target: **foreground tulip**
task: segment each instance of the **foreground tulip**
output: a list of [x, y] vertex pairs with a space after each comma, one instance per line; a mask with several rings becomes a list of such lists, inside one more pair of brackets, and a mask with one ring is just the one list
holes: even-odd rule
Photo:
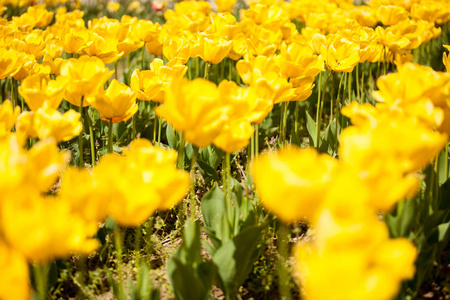
[[18, 106], [14, 108], [13, 107], [11, 101], [7, 100], [0, 105], [0, 137], [5, 135], [9, 133], [12, 129], [20, 113], [20, 109]]
[[414, 275], [415, 268], [414, 263], [417, 257], [417, 251], [410, 241], [403, 239], [390, 239], [386, 225], [378, 221], [375, 216], [360, 218], [356, 220], [341, 219], [338, 212], [332, 213], [324, 212], [320, 218], [314, 242], [309, 243], [300, 243], [296, 249], [296, 273], [302, 287], [302, 299], [349, 299], [353, 300], [364, 299], [374, 300], [383, 299], [392, 299], [398, 292], [402, 280], [410, 278]]
[[24, 256], [8, 246], [4, 241], [0, 240], [0, 299], [10, 299], [25, 300], [30, 298], [29, 274], [27, 262]]
[[109, 188], [111, 196], [108, 200], [108, 214], [114, 218], [116, 222], [124, 226], [137, 226], [141, 224], [153, 214], [158, 209], [164, 210], [172, 207], [182, 200], [187, 192], [189, 184], [189, 176], [187, 172], [177, 170], [175, 166], [176, 154], [173, 150], [168, 151], [152, 146], [149, 140], [138, 139], [132, 142], [129, 150], [125, 150], [125, 157], [113, 154], [103, 157], [100, 161], [94, 172], [99, 184]]
[[34, 115], [33, 125], [40, 140], [49, 137], [53, 137], [58, 142], [67, 141], [72, 139], [80, 134], [83, 128], [82, 124], [80, 120], [81, 115], [77, 112], [73, 110], [69, 110], [62, 115], [58, 110], [52, 109], [48, 107], [44, 107], [37, 110]]
[[286, 223], [290, 223], [306, 219], [310, 220], [314, 220], [325, 196], [327, 188], [332, 178], [332, 173], [335, 168], [335, 165], [331, 157], [327, 155], [318, 155], [315, 150], [309, 149], [302, 150], [297, 148], [289, 148], [274, 154], [261, 156], [257, 158], [253, 164], [252, 171], [256, 189], [263, 205], [268, 211], [280, 218], [280, 220]]

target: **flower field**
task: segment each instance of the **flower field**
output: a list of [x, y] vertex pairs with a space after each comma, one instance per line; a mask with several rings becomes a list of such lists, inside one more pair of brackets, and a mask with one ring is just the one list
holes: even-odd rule
[[0, 158], [0, 300], [43, 299], [250, 299], [317, 300], [450, 299], [450, 175], [449, 160], [450, 112], [450, 5], [448, 0], [330, 0], [322, 1], [300, 0], [131, 1], [7, 0], [0, 1]]

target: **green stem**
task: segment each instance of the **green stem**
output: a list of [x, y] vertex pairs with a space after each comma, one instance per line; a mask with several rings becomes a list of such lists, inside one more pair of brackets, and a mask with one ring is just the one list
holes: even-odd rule
[[[79, 166], [80, 168], [84, 166], [84, 161], [83, 152], [84, 154], [83, 147], [83, 140], [82, 135], [84, 130], [82, 130], [79, 135], [78, 137], [79, 149]], [[80, 120], [83, 124], [83, 104], [84, 96], [82, 96], [79, 108], [80, 118]]]
[[156, 113], [154, 117], [153, 130], [153, 137], [152, 142], [154, 146], [156, 142], [157, 126], [157, 118]]
[[115, 75], [115, 79], [118, 80], [118, 61], [117, 59], [114, 63]]
[[181, 134], [181, 138], [179, 144], [177, 162], [177, 168], [180, 170], [184, 170], [184, 153], [185, 143], [184, 136], [185, 135]]
[[112, 154], [113, 152], [113, 126], [112, 117], [109, 121], [109, 130], [108, 135], [109, 133], [108, 144], [108, 154]]
[[92, 166], [94, 166], [96, 161], [95, 156], [95, 146], [94, 137], [93, 124], [89, 114], [88, 107], [86, 107], [84, 108], [86, 117], [88, 122], [90, 138], [91, 156], [91, 162]]
[[286, 143], [286, 139], [287, 113], [287, 109], [289, 102], [283, 102], [281, 103], [281, 107], [280, 134], [280, 146], [283, 147], [284, 147]]
[[363, 62], [363, 70], [362, 75], [361, 88], [360, 86], [361, 90], [360, 92], [361, 100], [360, 102], [362, 103], [364, 99], [364, 86], [365, 78], [366, 66], [366, 62]]
[[205, 66], [204, 77], [205, 80], [209, 80], [210, 74], [211, 63], [209, 62], [205, 62]]
[[259, 126], [257, 123], [255, 126], [254, 124], [255, 130], [255, 157], [258, 157], [259, 153]]
[[359, 62], [356, 66], [356, 86], [357, 92], [358, 102], [361, 103], [361, 97], [359, 81]]
[[144, 58], [145, 50], [145, 44], [142, 48], [141, 55], [141, 71], [145, 70]]
[[228, 58], [228, 66], [229, 64], [228, 80], [231, 81], [232, 79], [232, 68], [233, 64], [232, 63], [232, 59]]
[[[340, 111], [340, 95], [342, 83], [346, 73], [343, 74], [341, 74], [341, 78], [339, 83], [337, 96], [336, 103], [336, 114], [335, 131], [335, 148], [337, 154], [337, 152], [339, 131], [338, 133], [338, 123]], [[342, 128], [342, 123], [341, 126]]]
[[121, 232], [118, 224], [115, 224], [114, 229], [114, 238], [116, 250], [117, 259], [118, 265], [117, 269], [119, 282], [119, 299], [123, 299], [122, 294], [123, 296], [123, 280], [122, 259], [122, 232]]
[[160, 147], [161, 136], [162, 124], [162, 120], [159, 116], [158, 119], [158, 135], [157, 139], [158, 147]]
[[[139, 109], [138, 112], [134, 114], [133, 113], [132, 120], [132, 135], [131, 139], [134, 140], [136, 137], [136, 124], [137, 114], [139, 113]], [[138, 108], [139, 106], [139, 99], [137, 102]]]
[[17, 104], [17, 100], [16, 95], [14, 91], [14, 85], [15, 79], [13, 78], [11, 78], [11, 100], [13, 108], [15, 108]]
[[317, 109], [316, 118], [316, 149], [318, 150], [320, 146], [320, 135], [321, 121], [322, 115], [323, 105], [325, 98], [325, 90], [330, 77], [331, 77], [332, 72], [331, 70], [328, 74], [328, 75], [324, 84], [322, 92], [322, 97], [319, 101]]
[[289, 285], [290, 281], [290, 273], [287, 265], [289, 258], [289, 239], [290, 231], [287, 224], [280, 224], [278, 231], [278, 239], [279, 243], [278, 248], [278, 252], [279, 256], [277, 264], [277, 270], [279, 279], [279, 283], [280, 299], [291, 300], [292, 296]]
[[41, 300], [46, 300], [47, 298], [48, 284], [48, 277], [49, 267], [46, 263], [40, 264], [37, 263], [33, 265], [33, 271], [38, 292], [39, 298]]
[[199, 149], [197, 146], [193, 145], [194, 152], [191, 160], [190, 169], [190, 181], [191, 179], [190, 186], [190, 203], [191, 219], [193, 220], [195, 219], [195, 215], [196, 209], [195, 210], [196, 205], [195, 190], [195, 181], [196, 163], [198, 155]]

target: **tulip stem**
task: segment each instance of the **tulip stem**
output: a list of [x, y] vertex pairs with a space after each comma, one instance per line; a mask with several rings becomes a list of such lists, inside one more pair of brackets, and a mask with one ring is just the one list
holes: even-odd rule
[[109, 130], [108, 135], [109, 133], [108, 144], [108, 154], [112, 154], [113, 152], [113, 123], [112, 119], [113, 118], [109, 119]]
[[346, 73], [345, 74], [341, 74], [341, 77], [339, 83], [337, 96], [336, 103], [336, 111], [335, 116], [336, 120], [335, 125], [335, 148], [337, 154], [338, 140], [338, 134], [339, 136], [338, 129], [338, 121], [340, 110], [340, 95], [342, 83]]
[[179, 143], [178, 152], [177, 162], [177, 166], [179, 170], [184, 170], [184, 153], [185, 143], [184, 136], [185, 135], [181, 134], [181, 138]]
[[33, 265], [34, 276], [40, 300], [44, 300], [47, 299], [47, 292], [48, 286], [47, 286], [49, 267], [46, 263], [41, 264], [37, 263]]
[[[83, 147], [83, 137], [82, 139], [83, 129], [78, 136], [79, 150], [79, 166], [80, 168], [84, 166]], [[80, 120], [83, 124], [83, 104], [84, 96], [82, 96], [81, 99], [79, 109], [80, 116]]]
[[316, 149], [319, 150], [320, 144], [320, 135], [321, 121], [322, 115], [323, 105], [325, 98], [325, 93], [326, 87], [330, 77], [331, 77], [332, 71], [330, 71], [327, 77], [323, 87], [321, 98], [319, 98], [319, 101], [316, 114]]
[[287, 114], [287, 110], [289, 102], [283, 102], [281, 103], [281, 107], [280, 134], [280, 146], [283, 147], [285, 146], [286, 138]]
[[118, 299], [123, 299], [122, 295], [123, 291], [123, 284], [122, 263], [122, 234], [120, 230], [119, 225], [116, 223], [114, 227], [114, 238], [116, 250], [118, 268], [117, 269], [118, 273], [119, 285], [119, 294], [120, 298]]
[[361, 105], [361, 97], [359, 81], [359, 64], [360, 63], [356, 64], [356, 85], [358, 101]]
[[115, 75], [115, 79], [118, 80], [118, 63], [117, 59], [114, 63]]
[[159, 116], [158, 118], [158, 137], [157, 141], [158, 143], [158, 147], [160, 147], [161, 136], [162, 124], [162, 120]]
[[205, 80], [209, 80], [210, 74], [211, 63], [209, 62], [205, 62], [205, 66], [204, 77]]
[[361, 88], [360, 95], [360, 103], [363, 103], [364, 97], [364, 86], [365, 76], [366, 66], [366, 62], [363, 62], [363, 66], [362, 75], [361, 85], [360, 90]]
[[255, 157], [258, 157], [259, 153], [259, 125], [258, 124], [254, 125], [255, 127]]
[[196, 163], [198, 155], [199, 149], [197, 146], [193, 145], [193, 148], [194, 152], [191, 160], [190, 169], [190, 181], [191, 179], [190, 186], [190, 205], [191, 219], [194, 220], [195, 218], [195, 214], [196, 210], [195, 208], [196, 204], [195, 193], [195, 181]]
[[85, 107], [85, 114], [87, 118], [89, 129], [90, 139], [91, 153], [91, 157], [92, 163], [91, 161], [92, 166], [94, 166], [96, 161], [95, 156], [95, 146], [94, 139], [93, 124], [89, 114], [88, 107]]
[[152, 141], [153, 145], [156, 145], [156, 143], [157, 137], [156, 139], [157, 131], [157, 118], [156, 114], [155, 114], [153, 126], [153, 137]]
[[13, 78], [11, 78], [11, 100], [13, 108], [15, 108], [17, 103], [15, 102], [17, 101], [16, 96], [14, 90], [14, 83], [15, 79]]
[[144, 58], [145, 50], [145, 46], [142, 47], [141, 56], [141, 70], [145, 70]]
[[278, 247], [278, 253], [279, 255], [277, 265], [278, 276], [279, 280], [280, 298], [281, 299], [291, 300], [292, 298], [291, 292], [289, 286], [290, 277], [289, 275], [290, 273], [287, 265], [288, 261], [289, 253], [289, 239], [290, 231], [288, 225], [284, 224], [280, 224], [280, 226], [277, 233], [279, 242]]

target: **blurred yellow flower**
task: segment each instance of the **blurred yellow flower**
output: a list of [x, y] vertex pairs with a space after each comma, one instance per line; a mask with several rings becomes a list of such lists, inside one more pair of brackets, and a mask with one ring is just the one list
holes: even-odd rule
[[0, 137], [7, 135], [12, 129], [13, 128], [20, 113], [20, 107], [16, 106], [14, 109], [10, 100], [5, 100], [0, 106]]
[[4, 241], [0, 239], [0, 299], [9, 299], [26, 300], [30, 298], [30, 289], [28, 265], [25, 257], [7, 245]]
[[111, 196], [108, 200], [108, 214], [113, 217], [115, 221], [124, 226], [139, 226], [158, 209], [169, 209], [178, 203], [186, 195], [189, 184], [189, 176], [187, 172], [175, 169], [176, 153], [152, 146], [150, 141], [139, 139], [133, 141], [129, 150], [125, 150], [125, 156], [112, 154], [102, 157], [94, 172], [99, 184], [105, 186], [110, 189]]
[[71, 109], [62, 114], [58, 110], [45, 106], [43, 108], [39, 108], [35, 113], [34, 111], [33, 126], [40, 140], [49, 137], [53, 137], [58, 142], [67, 141], [72, 139], [80, 134], [83, 128], [83, 126], [80, 120], [81, 115], [77, 112]]
[[286, 223], [290, 223], [306, 219], [310, 220], [314, 220], [323, 201], [332, 178], [332, 174], [336, 168], [335, 163], [329, 155], [319, 155], [314, 149], [300, 149], [295, 147], [291, 147], [275, 153], [260, 156], [254, 161], [251, 172], [255, 183], [256, 190], [264, 207], [271, 213], [277, 216], [282, 221]]

